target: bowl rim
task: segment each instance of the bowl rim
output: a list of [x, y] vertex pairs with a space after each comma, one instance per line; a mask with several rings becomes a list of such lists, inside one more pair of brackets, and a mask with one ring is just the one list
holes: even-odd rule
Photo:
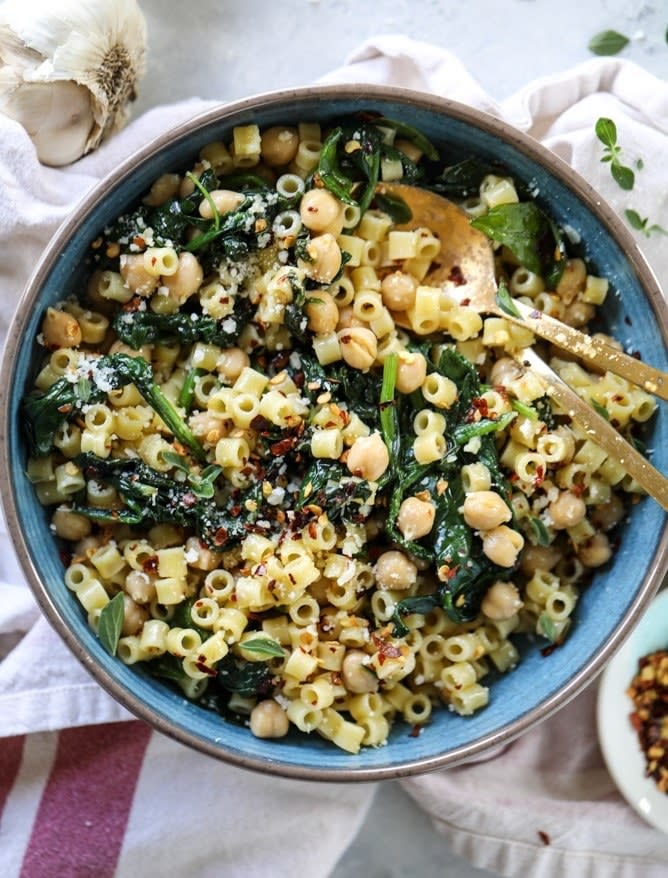
[[668, 316], [659, 283], [628, 229], [595, 189], [561, 158], [512, 124], [486, 112], [451, 99], [400, 87], [342, 84], [306, 86], [260, 93], [198, 113], [141, 146], [87, 192], [52, 236], [26, 285], [14, 312], [2, 357], [4, 380], [0, 389], [0, 492], [8, 529], [24, 574], [42, 612], [73, 654], [107, 692], [124, 707], [162, 733], [198, 751], [243, 768], [301, 780], [366, 782], [416, 775], [462, 763], [498, 749], [554, 713], [589, 684], [631, 632], [661, 584], [668, 567], [668, 523], [667, 519], [650, 568], [626, 615], [603, 648], [587, 662], [559, 691], [494, 732], [444, 753], [408, 760], [397, 765], [373, 767], [325, 768], [281, 762], [279, 750], [275, 760], [233, 753], [184, 729], [174, 727], [166, 717], [152, 715], [149, 708], [102, 667], [85, 651], [56, 607], [33, 562], [20, 525], [18, 506], [10, 475], [10, 409], [16, 357], [34, 301], [62, 251], [80, 224], [80, 217], [88, 213], [109, 188], [115, 187], [138, 166], [165, 147], [212, 123], [232, 123], [236, 115], [283, 104], [290, 106], [307, 101], [368, 100], [404, 103], [457, 120], [499, 138], [532, 161], [542, 165], [585, 204], [623, 250], [654, 311], [664, 343], [668, 348]]

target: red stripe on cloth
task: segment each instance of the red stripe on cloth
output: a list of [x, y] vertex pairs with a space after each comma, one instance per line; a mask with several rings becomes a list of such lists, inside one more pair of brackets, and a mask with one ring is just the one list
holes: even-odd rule
[[112, 878], [121, 849], [137, 780], [151, 733], [149, 726], [137, 721], [131, 721], [70, 729], [60, 731], [55, 760], [40, 803], [22, 866], [21, 878], [44, 878], [51, 875], [60, 878]]
[[25, 739], [25, 736], [16, 736], [3, 739], [0, 743], [0, 819], [1, 819], [6, 801], [12, 789], [21, 764], [22, 757]]

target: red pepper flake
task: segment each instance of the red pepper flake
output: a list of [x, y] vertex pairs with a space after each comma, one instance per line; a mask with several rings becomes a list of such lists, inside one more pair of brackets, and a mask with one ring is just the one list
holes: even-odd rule
[[60, 406], [57, 409], [60, 413], [65, 414], [69, 413], [72, 409], [72, 405], [71, 403], [67, 403]]
[[144, 239], [140, 236], [138, 235], [133, 238], [133, 244], [142, 249], [146, 247], [146, 243]]
[[125, 312], [132, 313], [138, 311], [140, 308], [142, 301], [141, 297], [135, 296], [130, 300], [122, 305], [122, 310]]
[[228, 537], [228, 533], [226, 528], [220, 527], [216, 532], [214, 536], [213, 541], [215, 545], [220, 546], [224, 545], [227, 541]]
[[383, 639], [376, 634], [372, 634], [372, 640], [377, 649], [380, 666], [388, 659], [401, 657], [402, 653], [400, 647]]
[[158, 570], [158, 556], [156, 555], [151, 556], [143, 562], [142, 567], [143, 571], [147, 574], [156, 574]]
[[546, 846], [550, 845], [551, 841], [550, 836], [545, 832], [541, 830], [538, 830], [537, 833], [542, 843]]
[[292, 435], [272, 444], [269, 449], [272, 456], [279, 457], [284, 455], [296, 445], [299, 437]]
[[408, 736], [412, 738], [416, 738], [420, 736], [424, 727], [423, 725], [416, 724], [412, 726]]
[[448, 276], [448, 280], [458, 287], [466, 283], [466, 279], [464, 276], [460, 266], [458, 265], [453, 265]]
[[545, 467], [541, 465], [536, 466], [535, 474], [533, 480], [533, 484], [535, 488], [540, 487], [543, 483], [545, 479]]
[[206, 674], [210, 676], [216, 676], [217, 673], [216, 670], [206, 665], [204, 656], [199, 656], [195, 662], [197, 669]]

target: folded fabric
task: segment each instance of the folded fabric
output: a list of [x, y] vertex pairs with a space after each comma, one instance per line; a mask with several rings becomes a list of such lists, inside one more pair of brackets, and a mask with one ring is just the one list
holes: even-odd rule
[[[668, 837], [650, 828], [623, 802], [605, 768], [597, 743], [594, 714], [597, 688], [594, 684], [559, 712], [488, 761], [403, 781], [404, 787], [433, 818], [437, 829], [445, 834], [455, 851], [475, 864], [507, 876], [530, 876], [534, 878], [659, 878], [668, 874]], [[630, 207], [668, 228], [668, 189], [664, 164], [668, 149], [668, 85], [635, 65], [619, 59], [596, 59], [529, 85], [508, 100], [497, 105], [482, 92], [455, 57], [432, 46], [391, 36], [372, 39], [354, 52], [343, 68], [327, 76], [328, 81], [395, 83], [470, 103], [509, 121], [542, 142], [583, 175], [621, 215]], [[593, 127], [601, 115], [614, 119], [626, 162], [644, 161], [632, 192], [621, 190], [601, 159], [602, 152]], [[637, 239], [659, 281], [668, 286], [668, 251], [663, 233]]]
[[[0, 861], [7, 875], [43, 876], [46, 859], [51, 855], [51, 875], [129, 875], [150, 868], [158, 874], [181, 870], [200, 875], [326, 875], [362, 820], [374, 788], [311, 785], [261, 778], [224, 766], [146, 730], [115, 702], [81, 668], [39, 614], [13, 558], [5, 529], [0, 537], [0, 661], [0, 821], [0, 834], [13, 842], [0, 846]], [[665, 874], [668, 862], [668, 839], [643, 824], [616, 794], [598, 751], [592, 713], [595, 693], [592, 687], [556, 715], [488, 761], [405, 781], [405, 787], [462, 856], [501, 875], [540, 878], [653, 878]], [[392, 83], [469, 103], [508, 120], [534, 136], [580, 171], [622, 215], [628, 207], [666, 226], [668, 209], [664, 164], [668, 146], [668, 86], [627, 61], [597, 60], [532, 84], [502, 104], [490, 99], [452, 53], [401, 37], [387, 36], [368, 41], [323, 82]], [[40, 167], [26, 133], [16, 123], [0, 118], [0, 328], [3, 338], [21, 290], [54, 229], [93, 184], [150, 137], [212, 105], [196, 100], [152, 110], [76, 165], [58, 170]], [[593, 130], [597, 117], [613, 117], [628, 160], [644, 159], [633, 192], [622, 192], [612, 180]], [[104, 821], [93, 813], [85, 823], [86, 779], [108, 776], [107, 755], [128, 780], [124, 791], [112, 790], [114, 807]], [[637, 240], [660, 279], [668, 279], [668, 252], [659, 234]], [[107, 860], [96, 846], [87, 861], [81, 820], [93, 836], [99, 827], [113, 839]], [[81, 871], [67, 871], [61, 841], [67, 832], [81, 844]], [[155, 801], [169, 801], [163, 827], [148, 817]], [[173, 840], [167, 851], [160, 847], [160, 832]], [[216, 832], [223, 819], [229, 822], [223, 835]]]

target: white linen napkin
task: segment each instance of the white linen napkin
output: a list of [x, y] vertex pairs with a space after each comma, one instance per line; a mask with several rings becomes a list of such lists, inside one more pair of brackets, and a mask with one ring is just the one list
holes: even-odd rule
[[[668, 839], [643, 824], [618, 796], [603, 766], [596, 742], [592, 713], [595, 694], [591, 687], [552, 719], [528, 733], [491, 761], [404, 781], [406, 788], [463, 857], [502, 875], [538, 878], [660, 878], [668, 862]], [[393, 35], [367, 41], [322, 82], [389, 83], [431, 92], [472, 104], [511, 121], [558, 153], [597, 187], [620, 214], [630, 206], [652, 221], [668, 227], [668, 190], [665, 167], [668, 150], [668, 86], [628, 61], [597, 59], [530, 85], [502, 104], [490, 99], [452, 53]], [[14, 122], [0, 118], [0, 327], [3, 337], [21, 289], [51, 234], [89, 187], [152, 135], [212, 105], [196, 100], [152, 110], [92, 154], [64, 170], [40, 167], [26, 133]], [[0, 736], [11, 736], [132, 718], [87, 676], [39, 614], [12, 559], [10, 544], [3, 528], [0, 537], [0, 659]], [[308, 866], [312, 875], [325, 874], [363, 818], [373, 788], [348, 788], [343, 809], [337, 796], [322, 796], [320, 819], [333, 818], [338, 833], [326, 833], [322, 859], [314, 862], [300, 846], [281, 849], [281, 860], [296, 874]], [[594, 132], [595, 121], [602, 114], [614, 118], [627, 162], [644, 159], [633, 192], [622, 192], [612, 180]], [[303, 785], [277, 782], [263, 790], [282, 819], [290, 824], [305, 807], [298, 790]], [[637, 239], [660, 280], [668, 284], [668, 252], [662, 234]], [[208, 759], [166, 740], [160, 746], [187, 771], [190, 766], [205, 787]], [[259, 831], [249, 824], [242, 839], [257, 855], [254, 863], [245, 862], [243, 876], [262, 875], [269, 856]], [[141, 776], [161, 771], [165, 754], [151, 762], [149, 747]], [[153, 849], [138, 842], [132, 850], [136, 871]], [[211, 773], [211, 783], [228, 783], [227, 771]], [[260, 794], [255, 783], [249, 801]], [[190, 803], [184, 792], [184, 814]], [[125, 844], [135, 844], [130, 831]]]

